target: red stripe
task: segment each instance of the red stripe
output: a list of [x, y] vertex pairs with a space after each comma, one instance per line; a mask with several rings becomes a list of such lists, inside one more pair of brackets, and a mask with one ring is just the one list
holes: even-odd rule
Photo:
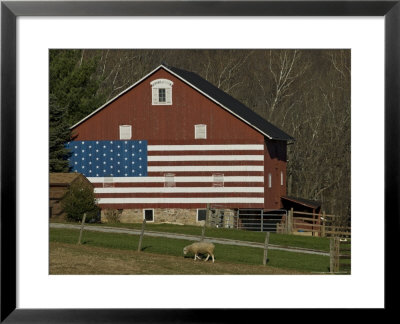
[[[152, 183], [111, 183], [113, 184], [106, 183], [106, 187], [163, 187], [165, 186], [164, 182], [156, 182]], [[225, 182], [223, 186], [226, 187], [263, 187], [265, 183], [261, 182]], [[175, 182], [175, 187], [213, 187], [214, 182]], [[101, 183], [93, 183], [95, 188], [103, 188], [105, 184]]]
[[[207, 203], [196, 203], [184, 204], [162, 203], [155, 204], [153, 203], [144, 204], [100, 204], [99, 206], [104, 209], [126, 209], [157, 208], [181, 208], [185, 209], [198, 208], [203, 208], [203, 209], [207, 208]], [[264, 204], [256, 204], [252, 203], [250, 204], [242, 203], [237, 204], [212, 204], [211, 207], [216, 206], [235, 209], [239, 208], [258, 209], [264, 208]]]
[[259, 150], [234, 150], [224, 151], [226, 150], [216, 151], [207, 150], [203, 151], [148, 151], [148, 156], [167, 156], [172, 155], [170, 156], [181, 155], [263, 155], [265, 151]]
[[148, 172], [148, 177], [154, 176], [158, 177], [163, 176], [167, 173], [172, 173], [176, 176], [211, 176], [216, 173], [223, 173], [225, 177], [226, 176], [264, 176], [264, 172], [262, 171], [217, 171], [199, 172], [187, 171], [189, 172], [184, 171], [176, 172], [178, 171], [174, 171], [168, 172], [170, 171], [166, 172]]
[[256, 165], [263, 166], [265, 162], [261, 161], [149, 161], [147, 166], [203, 166], [230, 166], [239, 165], [237, 166], [244, 165]]
[[264, 193], [249, 193], [245, 192], [241, 193], [206, 193], [197, 192], [193, 193], [95, 193], [96, 198], [191, 198], [196, 197], [194, 198], [213, 197], [257, 197], [261, 198], [264, 197]]
[[253, 140], [245, 139], [224, 139], [222, 144], [220, 140], [215, 140], [209, 139], [205, 140], [193, 139], [186, 139], [184, 140], [148, 140], [147, 144], [150, 145], [218, 145], [235, 144], [244, 145], [242, 144], [255, 145], [264, 145], [264, 143], [263, 139], [257, 142], [257, 140], [251, 139]]

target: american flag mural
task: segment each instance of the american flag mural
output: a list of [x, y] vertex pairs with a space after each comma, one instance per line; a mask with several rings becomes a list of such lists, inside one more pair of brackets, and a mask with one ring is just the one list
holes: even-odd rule
[[166, 207], [187, 208], [204, 208], [208, 203], [221, 205], [234, 208], [263, 208], [264, 200], [264, 144], [237, 144], [153, 145], [144, 140], [118, 140], [116, 141], [71, 141], [67, 146], [71, 152], [70, 165], [73, 171], [83, 173], [95, 187], [95, 194], [101, 207], [118, 209], [151, 207], [158, 208]]

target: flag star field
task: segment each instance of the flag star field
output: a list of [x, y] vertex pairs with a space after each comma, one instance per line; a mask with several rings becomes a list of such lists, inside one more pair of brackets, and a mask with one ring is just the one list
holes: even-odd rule
[[72, 172], [78, 172], [87, 177], [143, 177], [147, 176], [147, 141], [143, 140], [117, 140], [113, 141], [72, 141], [67, 143], [66, 147], [70, 150], [71, 154], [69, 161]]

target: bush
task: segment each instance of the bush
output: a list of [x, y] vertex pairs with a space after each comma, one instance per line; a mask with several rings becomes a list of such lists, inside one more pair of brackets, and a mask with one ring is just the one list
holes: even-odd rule
[[85, 212], [86, 214], [86, 222], [98, 222], [100, 217], [99, 216], [99, 212], [100, 210], [96, 203], [96, 200], [94, 195], [93, 188], [89, 185], [82, 182], [77, 181], [72, 183], [62, 200], [61, 203], [63, 210], [66, 214], [67, 220], [72, 221], [81, 221]]

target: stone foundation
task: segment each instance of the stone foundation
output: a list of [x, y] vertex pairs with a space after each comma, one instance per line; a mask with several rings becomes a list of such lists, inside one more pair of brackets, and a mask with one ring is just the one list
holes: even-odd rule
[[[168, 223], [182, 225], [192, 225], [203, 226], [205, 221], [197, 221], [197, 209], [159, 208], [145, 208], [148, 209], [153, 210], [153, 221], [147, 221], [150, 223], [154, 223], [158, 224], [163, 223]], [[101, 221], [107, 223], [110, 219], [114, 219], [117, 213], [120, 223], [139, 223], [143, 222], [145, 209], [124, 209], [122, 210], [101, 210]], [[232, 227], [233, 221], [234, 210], [228, 209], [224, 209], [224, 218], [223, 222], [218, 221], [220, 216], [218, 212], [213, 214], [213, 219], [217, 220], [217, 223], [224, 227]], [[110, 215], [114, 216], [111, 218]]]

